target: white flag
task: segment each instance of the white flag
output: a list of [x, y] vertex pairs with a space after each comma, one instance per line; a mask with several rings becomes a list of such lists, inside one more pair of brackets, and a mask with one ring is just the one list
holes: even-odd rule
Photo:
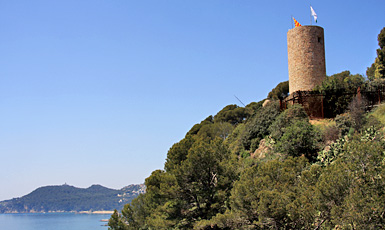
[[314, 18], [314, 19], [317, 24], [317, 15], [312, 7], [313, 6], [310, 6], [311, 10], [311, 14]]

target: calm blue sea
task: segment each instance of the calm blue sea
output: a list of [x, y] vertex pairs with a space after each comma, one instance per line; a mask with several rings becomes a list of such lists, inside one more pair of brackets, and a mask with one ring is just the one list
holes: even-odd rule
[[105, 219], [109, 219], [111, 215], [109, 214], [86, 214], [64, 213], [35, 213], [33, 214], [0, 214], [0, 229], [3, 230], [106, 230], [109, 228], [106, 226], [102, 226], [108, 222], [102, 222], [99, 220]]

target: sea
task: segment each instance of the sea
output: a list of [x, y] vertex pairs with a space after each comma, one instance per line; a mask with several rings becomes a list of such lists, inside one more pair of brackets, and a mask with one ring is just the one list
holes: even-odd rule
[[109, 214], [87, 214], [65, 213], [29, 213], [27, 214], [0, 214], [0, 229], [3, 230], [108, 230], [107, 222], [102, 222], [101, 220], [109, 219], [111, 215]]

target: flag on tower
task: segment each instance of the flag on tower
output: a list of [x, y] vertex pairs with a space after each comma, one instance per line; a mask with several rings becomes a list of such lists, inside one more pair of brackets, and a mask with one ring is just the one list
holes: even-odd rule
[[312, 7], [311, 5], [310, 7], [311, 11], [311, 14], [314, 18], [314, 20], [317, 24], [317, 15], [313, 8]]
[[295, 27], [303, 26], [293, 17], [294, 23], [295, 23]]

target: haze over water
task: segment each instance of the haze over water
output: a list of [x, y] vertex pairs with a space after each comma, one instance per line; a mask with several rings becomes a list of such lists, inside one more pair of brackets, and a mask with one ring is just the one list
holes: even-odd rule
[[108, 226], [102, 226], [108, 223], [106, 222], [101, 222], [102, 219], [109, 219], [111, 215], [107, 214], [86, 214], [64, 213], [34, 213], [32, 214], [0, 214], [0, 229], [9, 230], [53, 230], [51, 229], [60, 230], [108, 230]]

